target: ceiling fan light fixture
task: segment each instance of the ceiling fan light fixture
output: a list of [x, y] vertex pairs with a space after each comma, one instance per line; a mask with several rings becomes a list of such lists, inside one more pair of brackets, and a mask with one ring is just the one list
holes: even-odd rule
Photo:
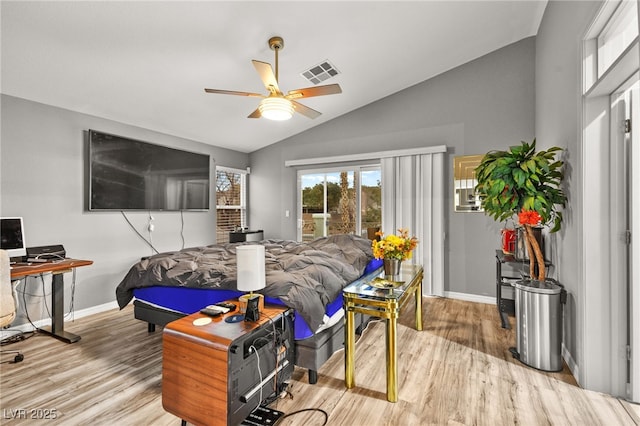
[[[319, 117], [321, 113], [298, 102], [299, 99], [343, 93], [338, 84], [333, 84], [296, 89], [285, 93], [280, 90], [278, 82], [278, 51], [284, 47], [284, 43], [281, 37], [276, 36], [269, 39], [268, 45], [275, 53], [275, 74], [271, 64], [257, 60], [251, 60], [269, 94], [265, 96], [258, 93], [205, 88], [205, 93], [221, 94], [263, 98], [256, 109], [246, 118], [255, 119], [262, 117], [271, 120], [282, 121], [290, 119], [295, 112], [311, 119]], [[309, 71], [316, 81], [311, 80], [315, 84], [339, 73], [326, 61]], [[325, 77], [320, 76], [314, 72], [326, 73]]]
[[261, 101], [258, 108], [262, 117], [271, 120], [280, 121], [289, 120], [293, 116], [294, 110], [293, 104], [288, 99], [277, 97], [268, 97]]

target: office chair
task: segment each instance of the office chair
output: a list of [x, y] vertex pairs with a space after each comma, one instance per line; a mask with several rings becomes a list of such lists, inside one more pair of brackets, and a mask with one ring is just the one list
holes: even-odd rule
[[[10, 275], [10, 259], [8, 253], [4, 250], [0, 250], [0, 328], [8, 327], [13, 321], [17, 314], [17, 300], [12, 285]], [[24, 358], [23, 354], [18, 351], [0, 351], [0, 355], [13, 354], [14, 356], [12, 361], [2, 361], [2, 363], [14, 363], [21, 362]]]

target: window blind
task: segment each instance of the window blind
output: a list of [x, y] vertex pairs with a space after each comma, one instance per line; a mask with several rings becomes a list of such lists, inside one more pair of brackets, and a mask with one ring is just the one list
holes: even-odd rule
[[216, 240], [219, 243], [229, 242], [229, 232], [241, 227], [246, 227], [246, 172], [239, 171], [222, 168], [216, 168], [216, 209], [217, 213]]

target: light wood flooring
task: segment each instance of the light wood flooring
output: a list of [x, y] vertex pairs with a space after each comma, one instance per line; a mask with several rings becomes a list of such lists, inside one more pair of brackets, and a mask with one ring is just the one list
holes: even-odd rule
[[[637, 406], [606, 395], [580, 389], [567, 369], [560, 373], [544, 373], [525, 366], [513, 359], [507, 348], [515, 345], [515, 330], [501, 329], [495, 306], [440, 298], [425, 298], [423, 314], [424, 330], [418, 333], [413, 327], [413, 304], [405, 305], [398, 328], [399, 378], [399, 402], [390, 403], [386, 401], [384, 335], [384, 322], [374, 322], [366, 330], [356, 345], [356, 388], [347, 391], [344, 386], [344, 351], [339, 351], [320, 369], [318, 384], [309, 385], [305, 371], [296, 368], [290, 389], [292, 398], [286, 397], [275, 402], [271, 407], [287, 413], [307, 409], [320, 409], [328, 413], [328, 425], [640, 425], [640, 411]], [[162, 332], [147, 334], [146, 325], [133, 318], [132, 308], [121, 310], [114, 310], [66, 323], [65, 329], [83, 336], [80, 342], [68, 345], [45, 335], [39, 335], [1, 349], [20, 349], [26, 357], [20, 364], [0, 364], [0, 425], [180, 425], [180, 419], [164, 411], [161, 400]], [[323, 425], [324, 415], [319, 411], [303, 411], [282, 420], [279, 425]], [[33, 420], [30, 415], [41, 415], [55, 413], [56, 419]]]

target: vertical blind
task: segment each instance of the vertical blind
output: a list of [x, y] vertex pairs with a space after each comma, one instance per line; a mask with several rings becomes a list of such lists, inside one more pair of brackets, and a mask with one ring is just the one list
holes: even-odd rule
[[423, 265], [424, 273], [423, 294], [444, 296], [444, 152], [427, 154], [394, 156], [381, 159], [382, 171], [382, 229], [385, 234], [394, 234], [400, 228], [407, 228], [411, 235], [415, 235], [420, 241], [412, 257], [413, 262]]

